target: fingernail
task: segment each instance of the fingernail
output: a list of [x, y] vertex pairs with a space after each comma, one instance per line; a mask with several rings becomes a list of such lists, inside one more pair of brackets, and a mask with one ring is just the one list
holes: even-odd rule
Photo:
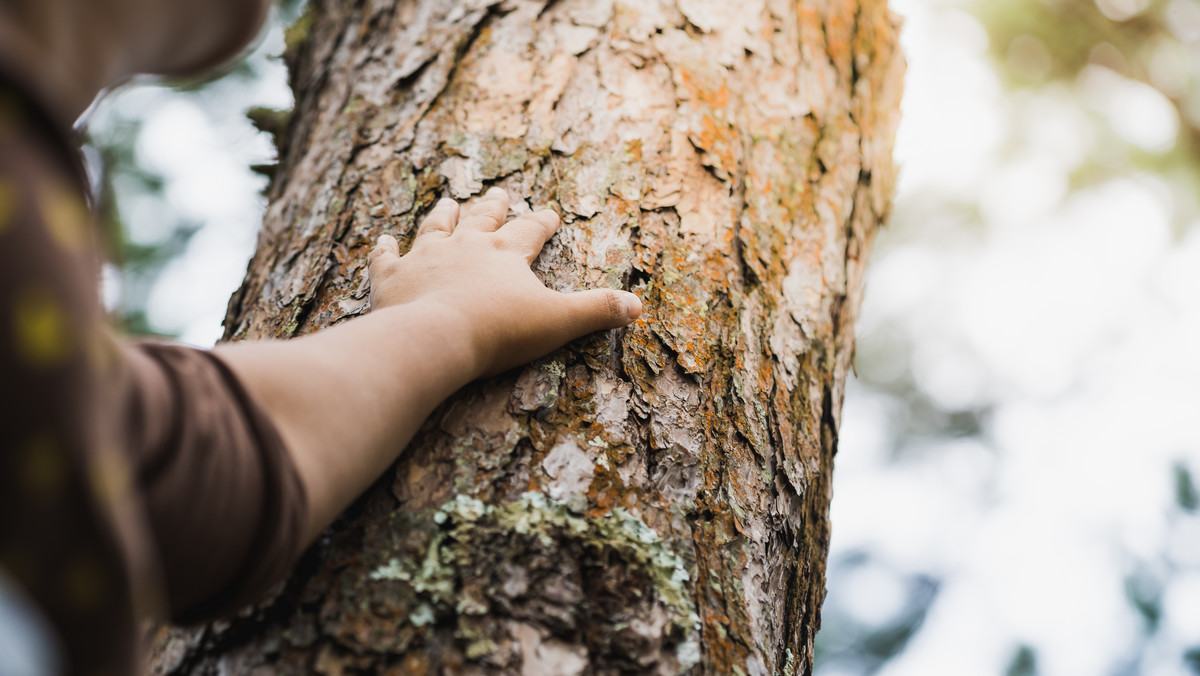
[[435, 206], [435, 208], [447, 208], [455, 205], [456, 201], [450, 198], [444, 197], [439, 199], [439, 200]]
[[639, 318], [642, 312], [642, 304], [639, 298], [635, 295], [631, 293], [625, 293], [624, 303], [625, 303], [627, 314], [631, 321]]
[[491, 198], [497, 198], [506, 195], [506, 191], [502, 188], [497, 186], [494, 186], [487, 190], [484, 197]]

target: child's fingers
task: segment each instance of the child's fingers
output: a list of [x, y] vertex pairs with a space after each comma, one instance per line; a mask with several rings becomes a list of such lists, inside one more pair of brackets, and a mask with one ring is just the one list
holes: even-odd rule
[[642, 307], [640, 299], [632, 293], [608, 289], [592, 290], [565, 294], [569, 317], [569, 327], [573, 338], [597, 331], [623, 327], [636, 320], [641, 315]]
[[487, 191], [483, 197], [468, 208], [459, 225], [460, 228], [491, 232], [497, 230], [503, 225], [507, 215], [509, 206], [509, 198], [506, 191], [498, 187], [493, 187]]
[[459, 217], [459, 204], [451, 198], [441, 198], [418, 228], [416, 235], [418, 237], [434, 232], [442, 232], [448, 235], [452, 233]]
[[368, 264], [372, 263], [381, 256], [390, 255], [398, 258], [400, 254], [398, 242], [392, 235], [386, 234], [382, 234], [378, 239], [374, 248], [369, 252], [368, 259]]
[[391, 235], [384, 234], [379, 237], [375, 247], [368, 253], [368, 273], [371, 278], [375, 277], [383, 265], [391, 261], [398, 260], [400, 255], [398, 241]]
[[544, 245], [558, 229], [560, 220], [557, 214], [550, 210], [543, 210], [517, 218], [505, 224], [498, 233], [524, 254], [528, 262], [531, 263], [536, 259]]

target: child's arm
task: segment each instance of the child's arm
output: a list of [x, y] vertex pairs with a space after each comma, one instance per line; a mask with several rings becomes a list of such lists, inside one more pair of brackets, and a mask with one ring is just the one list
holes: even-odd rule
[[443, 199], [420, 227], [411, 251], [400, 259], [396, 239], [384, 235], [370, 257], [371, 314], [325, 331], [288, 342], [243, 343], [218, 347], [216, 351], [236, 373], [277, 426], [295, 461], [309, 498], [309, 541], [394, 460], [435, 406], [459, 388], [479, 376], [495, 374], [538, 357], [581, 335], [626, 325], [641, 315], [641, 302], [631, 293], [603, 289], [564, 295], [543, 286], [529, 266], [558, 227], [558, 217], [552, 211], [542, 211], [504, 223], [509, 197], [495, 188], [459, 218], [458, 204]]

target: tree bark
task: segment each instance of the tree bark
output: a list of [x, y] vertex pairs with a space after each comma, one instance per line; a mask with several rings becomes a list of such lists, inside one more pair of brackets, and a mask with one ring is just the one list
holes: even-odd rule
[[347, 320], [366, 310], [366, 255], [377, 235], [392, 232], [406, 248], [419, 221], [441, 195], [469, 201], [493, 184], [509, 190], [517, 213], [548, 205], [559, 209], [564, 224], [533, 267], [549, 286], [566, 291], [601, 286], [631, 289], [644, 299], [646, 313], [629, 329], [590, 336], [522, 369], [470, 385], [437, 410], [390, 471], [311, 548], [280, 592], [235, 619], [196, 631], [162, 630], [154, 639], [154, 671], [161, 673], [246, 673], [259, 668], [286, 673], [497, 674], [809, 674], [824, 585], [832, 463], [866, 260], [875, 230], [888, 213], [895, 173], [891, 156], [904, 69], [887, 0], [464, 0], [316, 0], [290, 34], [289, 61], [296, 98], [257, 251], [226, 318], [227, 339], [287, 338]]

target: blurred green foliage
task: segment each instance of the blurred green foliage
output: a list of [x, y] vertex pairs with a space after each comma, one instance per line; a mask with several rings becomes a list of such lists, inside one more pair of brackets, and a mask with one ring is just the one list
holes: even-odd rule
[[1037, 676], [1038, 672], [1036, 654], [1032, 647], [1026, 645], [1021, 645], [1015, 651], [1006, 671], [1004, 676]]
[[1096, 125], [1095, 150], [1071, 177], [1076, 188], [1090, 185], [1134, 168], [1154, 172], [1176, 186], [1176, 201], [1192, 205], [1180, 213], [1182, 228], [1199, 214], [1195, 188], [1200, 182], [1200, 61], [1200, 3], [1193, 0], [974, 0], [971, 10], [987, 30], [990, 51], [1003, 81], [1013, 90], [1037, 91], [1059, 86], [1077, 90], [1087, 69], [1101, 68], [1154, 89], [1175, 109], [1179, 122], [1177, 140], [1171, 148], [1149, 151], [1129, 144], [1102, 124]]
[[1200, 675], [1200, 646], [1197, 646], [1188, 650], [1185, 654], [1184, 659], [1186, 664], [1192, 673]]
[[1187, 466], [1181, 462], [1177, 462], [1173, 467], [1176, 501], [1181, 509], [1189, 513], [1195, 513], [1200, 505], [1200, 496], [1193, 478]]
[[[107, 121], [103, 133], [97, 134], [86, 128], [82, 130], [85, 150], [97, 189], [97, 207], [107, 259], [112, 264], [110, 286], [116, 289], [116, 300], [109, 309], [113, 320], [122, 331], [132, 335], [174, 337], [162, 331], [147, 314], [147, 303], [156, 283], [167, 266], [185, 250], [190, 240], [203, 225], [182, 212], [167, 199], [165, 177], [144, 165], [135, 150], [144, 128], [145, 117], [135, 113], [117, 115]], [[218, 69], [195, 78], [161, 80], [149, 85], [139, 81], [131, 86], [149, 86], [164, 89], [167, 95], [191, 99], [203, 106], [205, 100], [237, 87], [252, 88], [262, 76], [253, 66], [248, 52]], [[134, 203], [154, 205], [142, 212], [156, 214], [155, 223], [139, 223], [140, 231], [153, 231], [154, 236], [140, 243], [130, 236], [130, 221]], [[295, 21], [305, 5], [305, 0], [277, 0], [272, 21], [287, 23]], [[253, 109], [252, 121], [266, 114], [263, 109]], [[275, 120], [286, 119], [287, 111], [275, 111]], [[259, 166], [260, 172], [269, 170]]]

